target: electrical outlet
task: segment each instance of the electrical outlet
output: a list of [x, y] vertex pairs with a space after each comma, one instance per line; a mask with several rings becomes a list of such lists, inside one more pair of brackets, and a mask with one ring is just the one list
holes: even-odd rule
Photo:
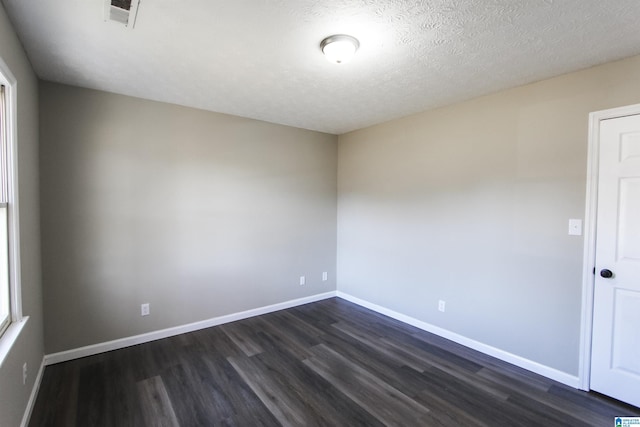
[[141, 316], [146, 316], [150, 314], [150, 304], [148, 303], [143, 303], [145, 304], [141, 304]]
[[445, 312], [445, 301], [443, 300], [439, 300], [438, 305], [438, 310], [441, 312]]
[[27, 379], [27, 363], [26, 361], [23, 365], [22, 380], [23, 378], [23, 385], [26, 385]]
[[328, 279], [328, 274], [327, 272], [323, 272], [322, 275], [322, 281], [327, 281]]
[[300, 276], [300, 282], [299, 280], [300, 285], [305, 285], [306, 281], [305, 276]]

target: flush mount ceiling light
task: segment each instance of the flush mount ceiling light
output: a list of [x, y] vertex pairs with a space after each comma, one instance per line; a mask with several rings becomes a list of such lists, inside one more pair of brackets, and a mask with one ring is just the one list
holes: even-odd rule
[[320, 46], [323, 53], [330, 62], [341, 64], [349, 61], [353, 56], [359, 47], [359, 41], [354, 37], [347, 35], [333, 35], [322, 40]]

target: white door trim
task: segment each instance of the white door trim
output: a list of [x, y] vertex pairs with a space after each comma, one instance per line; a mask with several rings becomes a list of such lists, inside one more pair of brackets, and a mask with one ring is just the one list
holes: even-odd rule
[[583, 268], [582, 310], [579, 367], [579, 374], [580, 388], [586, 391], [590, 390], [590, 374], [593, 321], [594, 288], [595, 280], [594, 270], [595, 266], [598, 187], [599, 151], [600, 145], [600, 122], [604, 120], [633, 115], [640, 114], [640, 104], [589, 113], [589, 126], [586, 195]]

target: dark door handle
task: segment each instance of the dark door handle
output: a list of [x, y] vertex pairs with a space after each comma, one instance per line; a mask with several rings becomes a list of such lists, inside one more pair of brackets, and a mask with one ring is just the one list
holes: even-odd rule
[[613, 273], [611, 270], [607, 269], [602, 269], [600, 272], [601, 277], [605, 278], [609, 278], [613, 277]]

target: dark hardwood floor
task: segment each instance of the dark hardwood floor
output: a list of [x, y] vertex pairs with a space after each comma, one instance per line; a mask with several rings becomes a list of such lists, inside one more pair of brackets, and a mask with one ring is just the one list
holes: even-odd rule
[[339, 299], [335, 298], [216, 327], [47, 367], [31, 419], [30, 426], [299, 426], [612, 426], [614, 416], [640, 416], [640, 410], [594, 393], [581, 392]]

